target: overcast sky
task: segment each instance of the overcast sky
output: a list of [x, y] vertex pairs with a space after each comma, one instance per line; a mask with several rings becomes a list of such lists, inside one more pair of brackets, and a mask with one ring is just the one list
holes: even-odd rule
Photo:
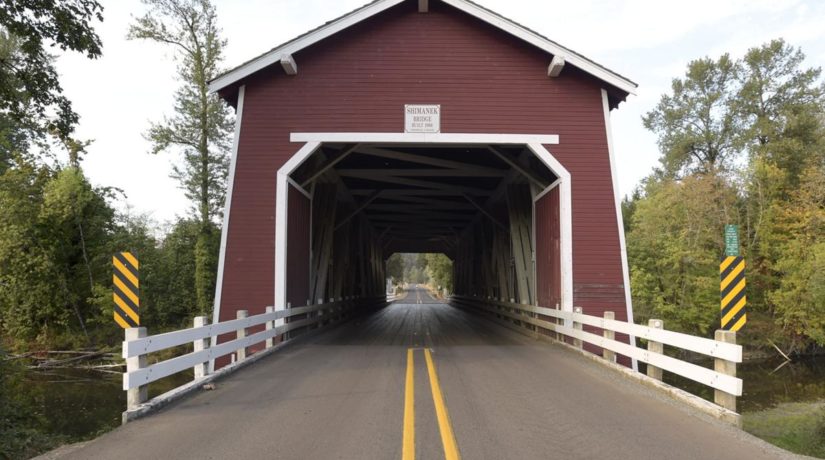
[[[696, 0], [687, 3], [656, 0], [549, 1], [545, 0], [476, 0], [477, 2], [564, 45], [639, 83], [638, 93], [612, 113], [621, 195], [629, 194], [657, 163], [658, 154], [654, 136], [643, 129], [640, 119], [669, 88], [672, 77], [683, 75], [687, 62], [696, 58], [729, 52], [737, 58], [749, 48], [780, 37], [807, 53], [807, 65], [818, 67], [825, 65], [825, 2], [818, 0]], [[174, 79], [175, 67], [171, 49], [143, 41], [136, 42], [124, 40], [129, 22], [144, 10], [139, 0], [103, 0], [105, 21], [97, 27], [104, 46], [104, 56], [94, 62], [77, 55], [60, 56], [58, 63], [61, 81], [81, 118], [77, 133], [80, 139], [94, 139], [83, 165], [94, 185], [120, 187], [128, 196], [116, 206], [146, 215], [162, 224], [188, 212], [189, 204], [169, 174], [175, 155], [150, 155], [148, 143], [141, 137], [150, 122], [170, 113], [173, 93], [179, 82]], [[233, 67], [285, 41], [364, 4], [366, 0], [214, 0], [227, 44], [225, 67]]]

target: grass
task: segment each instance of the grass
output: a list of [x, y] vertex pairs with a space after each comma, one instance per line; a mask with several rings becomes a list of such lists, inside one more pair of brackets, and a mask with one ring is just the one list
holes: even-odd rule
[[810, 403], [783, 403], [773, 408], [762, 411], [743, 414], [743, 428], [750, 433], [780, 447], [795, 453], [816, 457], [825, 458], [825, 401]]

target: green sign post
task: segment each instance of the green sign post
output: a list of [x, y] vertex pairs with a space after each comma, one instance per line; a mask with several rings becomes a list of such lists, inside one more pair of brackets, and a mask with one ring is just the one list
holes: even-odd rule
[[738, 225], [733, 225], [729, 224], [725, 226], [725, 256], [740, 256], [740, 244], [738, 230]]

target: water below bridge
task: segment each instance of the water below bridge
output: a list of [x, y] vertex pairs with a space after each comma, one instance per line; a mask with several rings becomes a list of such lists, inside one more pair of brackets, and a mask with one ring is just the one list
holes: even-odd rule
[[405, 299], [375, 313], [325, 333], [307, 337], [217, 384], [217, 389], [188, 398], [155, 415], [128, 424], [89, 443], [63, 452], [61, 458], [350, 458], [401, 458], [406, 449], [415, 448], [415, 458], [445, 458], [444, 439], [454, 439], [457, 453], [464, 458], [734, 458], [781, 458], [782, 452], [749, 435], [686, 408], [564, 348], [532, 340], [434, 300], [422, 289], [413, 289]]

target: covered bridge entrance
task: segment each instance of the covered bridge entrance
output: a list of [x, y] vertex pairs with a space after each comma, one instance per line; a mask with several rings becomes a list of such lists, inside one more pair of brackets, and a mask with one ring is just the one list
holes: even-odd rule
[[381, 302], [385, 289], [385, 260], [395, 252], [442, 252], [454, 261], [455, 299], [481, 302], [492, 299], [569, 311], [575, 306], [594, 316], [610, 310], [621, 320], [632, 319], [624, 239], [610, 136], [610, 111], [634, 91], [636, 84], [580, 55], [471, 2], [463, 0], [378, 0], [282, 45], [215, 79], [210, 87], [237, 109], [236, 140], [231, 165], [213, 321], [232, 320], [239, 309], [261, 314], [268, 305], [278, 310], [344, 299], [354, 305]]
[[[185, 394], [210, 389], [144, 423], [131, 424], [78, 451], [76, 458], [112, 458], [112, 451], [140, 457], [390, 458], [606, 458], [619, 452], [629, 458], [771, 458], [776, 456], [732, 429], [689, 415], [651, 393], [652, 387], [726, 421], [737, 424], [736, 397], [742, 395], [742, 381], [733, 375], [743, 353], [731, 331], [717, 331], [717, 341], [668, 331], [654, 318], [650, 326], [634, 325], [610, 132], [610, 112], [636, 88], [632, 82], [541, 36], [466, 0], [379, 0], [280, 46], [213, 81], [212, 88], [237, 109], [235, 147], [231, 163], [213, 322], [197, 316], [192, 328], [149, 336], [144, 328], [129, 328], [123, 347], [127, 404], [124, 420], [141, 416]], [[454, 292], [448, 304], [414, 285], [408, 299], [386, 304], [385, 259], [396, 252], [442, 252], [454, 261]], [[713, 388], [715, 405], [661, 383], [665, 370]], [[147, 385], [166, 376], [194, 369], [194, 381], [147, 402]], [[665, 345], [711, 357], [713, 370], [663, 354]], [[572, 346], [551, 346], [499, 326], [572, 340]], [[150, 354], [191, 344], [193, 352], [148, 364]], [[631, 357], [647, 363], [647, 376], [629, 369]], [[646, 338], [647, 350], [634, 346], [631, 333]]]

